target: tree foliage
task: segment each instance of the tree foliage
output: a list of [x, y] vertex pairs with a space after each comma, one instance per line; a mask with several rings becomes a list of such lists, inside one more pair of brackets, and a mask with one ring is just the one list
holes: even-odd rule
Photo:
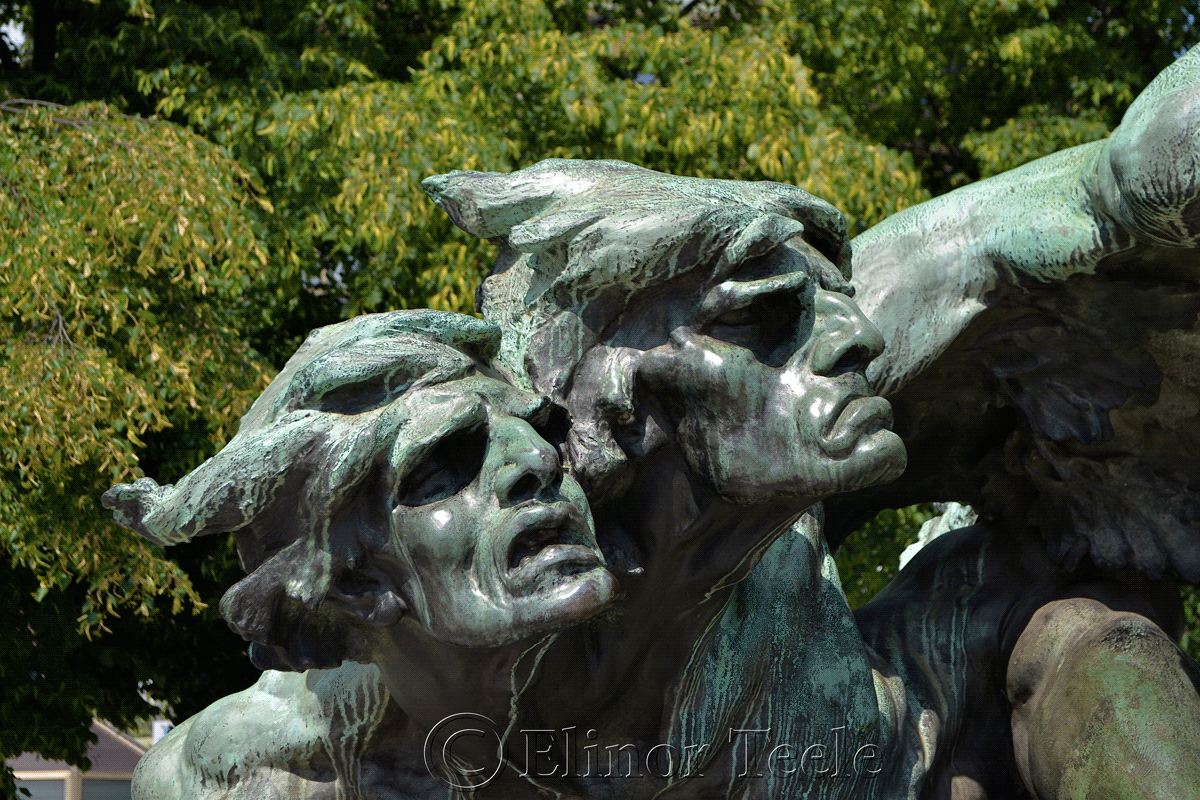
[[[1145, 83], [1198, 36], [1191, 24], [1200, 1], [1099, 4], [1049, 0], [764, 0], [690, 4], [587, 0], [248, 0], [60, 0], [35, 4], [0, 1], [0, 18], [34, 30], [36, 14], [52, 14], [53, 59], [0, 43], [0, 267], [7, 281], [0, 293], [0, 376], [11, 395], [0, 407], [0, 532], [11, 550], [2, 606], [17, 623], [18, 656], [0, 661], [3, 719], [35, 695], [46, 700], [1, 745], [79, 759], [88, 713], [122, 721], [147, 711], [135, 688], [185, 714], [236, 687], [241, 646], [231, 635], [219, 649], [212, 603], [237, 571], [226, 542], [200, 542], [163, 552], [114, 527], [97, 503], [107, 485], [146, 474], [170, 483], [217, 449], [265, 381], [312, 327], [364, 312], [423, 306], [467, 312], [495, 249], [458, 231], [418, 189], [421, 178], [452, 169], [510, 170], [547, 157], [617, 158], [673, 173], [794, 183], [840, 206], [857, 231], [952, 186], [1104, 134]], [[877, 588], [922, 512], [898, 511], [842, 557], [847, 591], [860, 601]], [[185, 654], [219, 650], [202, 681], [189, 677]], [[57, 669], [47, 658], [56, 652], [80, 654]]]
[[14, 563], [38, 576], [38, 595], [82, 578], [89, 591], [81, 610], [87, 630], [120, 607], [145, 616], [165, 599], [172, 613], [195, 596], [180, 571], [136, 537], [104, 523], [98, 497], [111, 483], [131, 475], [152, 449], [153, 435], [173, 426], [181, 432], [153, 466], [164, 473], [181, 473], [209, 453], [210, 441], [231, 436], [239, 413], [266, 383], [268, 367], [237, 333], [257, 311], [245, 303], [246, 290], [268, 259], [255, 230], [258, 202], [248, 171], [202, 138], [172, 124], [117, 117], [100, 104], [63, 108], [8, 102], [0, 122], [0, 173], [5, 195], [0, 208], [6, 243], [0, 263], [9, 281], [0, 299], [0, 383], [21, 390], [0, 416], [4, 479], [0, 484], [0, 527]]
[[851, 608], [856, 609], [868, 601], [893, 579], [899, 571], [900, 556], [906, 547], [916, 541], [922, 525], [934, 517], [936, 513], [929, 504], [897, 509], [889, 509], [881, 512], [849, 536], [834, 555], [845, 593]]
[[[34, 572], [0, 560], [0, 614], [14, 623], [0, 652], [0, 675], [5, 683], [0, 699], [0, 755], [9, 756], [29, 751], [83, 766], [92, 716], [98, 714], [118, 726], [131, 727], [139, 720], [161, 712], [147, 700], [166, 705], [180, 720], [197, 712], [218, 697], [241, 690], [254, 681], [258, 674], [211, 604], [197, 613], [139, 615], [128, 613], [106, 619], [107, 631], [90, 637], [80, 631], [76, 618], [88, 597], [82, 580], [48, 590], [37, 603], [31, 599], [40, 590]], [[171, 565], [186, 574], [194, 592], [201, 597], [219, 597], [237, 566], [231, 540], [214, 539], [174, 548]], [[0, 769], [0, 798], [13, 796], [12, 774]], [[136, 690], [145, 688], [145, 700]]]
[[1199, 39], [1194, 25], [1200, 6], [1196, 0], [1111, 0], [1103, 3], [1060, 0], [808, 0], [795, 6], [800, 28], [793, 49], [819, 74], [818, 89], [841, 105], [866, 137], [912, 154], [928, 189], [936, 195], [963, 183], [1003, 171], [1062, 148], [1100, 138], [1118, 123], [1127, 105], [1153, 77]]
[[[175, 124], [120, 116], [100, 103], [63, 107], [9, 101], [0, 107], [0, 221], [5, 231], [0, 262], [7, 283], [0, 295], [0, 381], [11, 392], [0, 413], [0, 532], [10, 556], [0, 567], [0, 608], [13, 627], [0, 659], [5, 692], [0, 697], [0, 754], [32, 750], [77, 762], [82, 757], [93, 712], [122, 724], [154, 711], [136, 691], [142, 683], [161, 700], [188, 704], [164, 676], [179, 669], [181, 631], [216, 628], [210, 616], [162, 624], [187, 606], [200, 611], [203, 569], [187, 571], [156, 548], [108, 522], [98, 498], [108, 486], [141, 470], [178, 477], [212, 453], [214, 442], [232, 435], [239, 415], [265, 384], [271, 369], [238, 332], [262, 317], [249, 290], [267, 259], [260, 235], [264, 201], [246, 169], [213, 144]], [[185, 669], [191, 670], [202, 655], [188, 655]], [[166, 636], [176, 648], [153, 649]], [[222, 674], [238, 674], [227, 657]], [[190, 651], [204, 639], [185, 636]], [[216, 683], [233, 689], [218, 673]]]

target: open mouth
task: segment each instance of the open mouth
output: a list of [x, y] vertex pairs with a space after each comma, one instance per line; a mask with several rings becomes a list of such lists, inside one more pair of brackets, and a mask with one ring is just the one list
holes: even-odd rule
[[548, 547], [558, 544], [567, 543], [564, 537], [566, 529], [560, 526], [550, 527], [523, 532], [513, 542], [509, 558], [509, 570], [513, 571], [532, 560]]
[[530, 591], [559, 583], [565, 578], [603, 566], [602, 558], [584, 522], [578, 518], [578, 512], [566, 504], [553, 506], [537, 506], [521, 511], [513, 520], [511, 528], [517, 532], [510, 542], [507, 558], [506, 580], [512, 592]]

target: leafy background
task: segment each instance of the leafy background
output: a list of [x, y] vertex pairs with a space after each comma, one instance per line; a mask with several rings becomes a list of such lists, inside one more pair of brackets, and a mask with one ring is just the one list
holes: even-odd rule
[[[0, 657], [0, 756], [32, 751], [81, 764], [92, 714], [129, 726], [164, 706], [177, 720], [255, 679], [241, 644], [215, 615], [214, 602], [238, 572], [229, 540], [202, 540], [164, 552], [115, 527], [97, 503], [105, 487], [145, 474], [170, 483], [217, 450], [259, 390], [311, 328], [364, 312], [423, 306], [466, 312], [494, 250], [456, 230], [417, 188], [422, 177], [453, 169], [511, 170], [550, 156], [617, 158], [674, 173], [795, 183], [843, 208], [856, 232], [909, 205], [1064, 147], [1103, 137], [1152, 77], [1199, 38], [1194, 26], [1200, 0], [1083, 2], [1071, 0], [742, 0], [674, 3], [663, 0], [203, 0], [0, 0], [0, 23], [20, 24], [27, 41], [0, 33], [0, 381], [0, 533], [10, 557], [0, 560], [0, 613], [13, 624]], [[891, 579], [899, 552], [931, 511], [922, 507], [885, 512], [843, 546], [838, 559], [851, 603], [858, 605]], [[1196, 595], [1189, 591], [1192, 632], [1197, 631]], [[12, 792], [11, 776], [0, 772], [0, 793]]]

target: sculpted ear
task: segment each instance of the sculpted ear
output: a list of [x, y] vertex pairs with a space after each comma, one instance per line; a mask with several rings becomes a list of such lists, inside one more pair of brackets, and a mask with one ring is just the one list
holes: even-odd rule
[[335, 579], [326, 595], [325, 600], [329, 605], [371, 626], [386, 627], [398, 622], [407, 610], [407, 605], [398, 593], [394, 581], [383, 571], [375, 567], [363, 569], [348, 569]]

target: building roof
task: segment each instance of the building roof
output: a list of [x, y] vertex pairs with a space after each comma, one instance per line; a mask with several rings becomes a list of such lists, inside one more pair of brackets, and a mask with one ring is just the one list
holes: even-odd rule
[[[94, 720], [90, 730], [97, 736], [97, 741], [89, 747], [86, 754], [91, 763], [89, 772], [113, 775], [131, 775], [138, 761], [146, 751], [145, 747], [104, 721]], [[18, 772], [56, 772], [70, 769], [69, 765], [61, 761], [47, 760], [34, 753], [25, 753], [7, 761], [9, 767]]]

